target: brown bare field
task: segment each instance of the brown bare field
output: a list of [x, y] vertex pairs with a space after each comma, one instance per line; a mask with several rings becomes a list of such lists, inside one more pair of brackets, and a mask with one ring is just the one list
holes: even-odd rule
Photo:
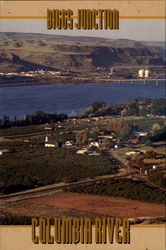
[[68, 216], [77, 217], [82, 217], [84, 216], [93, 218], [97, 216], [122, 217], [126, 217], [128, 218], [148, 216], [155, 217], [165, 216], [165, 206], [160, 204], [130, 200], [119, 198], [105, 196], [70, 193], [62, 192], [45, 197], [35, 198], [8, 204], [2, 206], [2, 209], [6, 212], [11, 213], [15, 215], [34, 216], [57, 217], [64, 217]]

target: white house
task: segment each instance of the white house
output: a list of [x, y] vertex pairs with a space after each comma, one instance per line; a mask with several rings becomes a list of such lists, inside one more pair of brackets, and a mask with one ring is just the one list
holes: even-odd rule
[[5, 155], [9, 153], [10, 151], [7, 149], [1, 149], [0, 151], [0, 155]]
[[59, 146], [59, 144], [56, 139], [50, 138], [49, 139], [47, 135], [45, 138], [45, 147], [51, 147], [58, 148]]

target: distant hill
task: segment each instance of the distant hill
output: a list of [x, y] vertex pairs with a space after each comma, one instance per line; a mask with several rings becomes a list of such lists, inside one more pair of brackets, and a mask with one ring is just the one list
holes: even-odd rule
[[10, 69], [14, 67], [15, 70], [13, 71], [20, 71], [41, 70], [41, 69], [46, 70], [54, 70], [54, 68], [50, 67], [49, 67], [28, 61], [22, 59], [17, 55], [10, 52], [9, 52], [4, 51], [0, 52], [0, 66], [1, 64], [3, 69], [3, 65], [5, 65], [7, 64], [9, 68]]
[[60, 68], [77, 67], [87, 68], [105, 67], [109, 67], [117, 65], [131, 66], [136, 65], [140, 66], [143, 65], [164, 65], [164, 48], [162, 42], [141, 42], [125, 39], [111, 39], [91, 37], [81, 37], [39, 34], [15, 33], [0, 33], [0, 72], [19, 71], [25, 71], [39, 69], [49, 70], [50, 69], [55, 70]]
[[165, 48], [166, 47], [165, 42], [166, 41], [141, 41], [142, 44], [148, 46], [156, 47], [160, 47]]
[[145, 46], [147, 46], [150, 51], [158, 53], [163, 59], [165, 59], [166, 53], [166, 46], [164, 41], [147, 41], [145, 42], [140, 42]]

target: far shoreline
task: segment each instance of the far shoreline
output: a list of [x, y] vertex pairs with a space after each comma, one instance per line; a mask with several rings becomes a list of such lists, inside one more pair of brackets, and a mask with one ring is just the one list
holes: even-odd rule
[[72, 85], [89, 84], [103, 84], [107, 83], [108, 84], [117, 82], [117, 84], [122, 84], [121, 81], [125, 82], [130, 81], [140, 82], [157, 81], [165, 81], [165, 79], [161, 78], [156, 79], [152, 78], [146, 79], [135, 79], [137, 78], [131, 79], [120, 78], [118, 79], [109, 79], [109, 82], [107, 79], [97, 80], [96, 82], [94, 78], [93, 81], [90, 78], [89, 80], [85, 79], [84, 81], [80, 80], [82, 81], [66, 82], [56, 82], [52, 83], [48, 82], [47, 83], [41, 82], [20, 82], [4, 83], [0, 83], [0, 88], [13, 87], [30, 86], [38, 86], [53, 85], [57, 86], [61, 85], [63, 86], [67, 85], [74, 86]]
[[[93, 81], [88, 80], [90, 81], [85, 80], [87, 81], [73, 82], [72, 83], [70, 82], [66, 83], [62, 82], [48, 83], [50, 82], [46, 83], [30, 82], [24, 83], [22, 82], [18, 83], [12, 82], [14, 83], [4, 83], [0, 84], [0, 88], [11, 87], [32, 86], [38, 86], [42, 85], [40, 86], [51, 85], [57, 85], [55, 86], [63, 85], [63, 86], [67, 85], [74, 86], [72, 85], [87, 84], [98, 84], [107, 83], [106, 81], [104, 82], [105, 81], [100, 82], [96, 81], [97, 82]], [[111, 80], [110, 82], [112, 82]]]

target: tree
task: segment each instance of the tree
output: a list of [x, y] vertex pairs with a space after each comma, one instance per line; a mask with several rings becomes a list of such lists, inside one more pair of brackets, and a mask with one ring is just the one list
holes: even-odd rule
[[80, 145], [87, 143], [88, 139], [87, 134], [87, 132], [78, 132], [76, 136], [76, 143]]
[[125, 129], [123, 128], [128, 129], [129, 129], [129, 125], [123, 121], [119, 120], [118, 121], [110, 122], [107, 129], [113, 131], [117, 133], [120, 133], [121, 129]]
[[131, 132], [131, 128], [129, 127], [125, 127], [121, 129], [119, 133], [119, 137], [122, 139], [126, 139], [129, 138]]
[[10, 127], [10, 120], [8, 116], [3, 116], [2, 121], [2, 126], [5, 128]]
[[129, 161], [129, 167], [133, 167], [138, 168], [144, 167], [144, 163], [143, 158], [142, 156], [137, 157], [139, 156], [135, 157], [132, 157]]
[[107, 107], [106, 106], [105, 102], [102, 101], [102, 102], [95, 101], [97, 102], [93, 102], [91, 106], [93, 108], [94, 112], [101, 108]]
[[150, 151], [146, 151], [144, 155], [145, 158], [148, 159], [153, 159], [151, 158], [155, 159], [157, 156], [158, 155], [155, 151], [151, 150]]
[[161, 129], [161, 126], [158, 124], [154, 124], [151, 129], [151, 133], [154, 134], [159, 130]]
[[154, 135], [149, 138], [152, 142], [154, 142], [161, 141], [166, 139], [166, 131], [165, 126], [164, 128], [157, 130], [154, 134]]

